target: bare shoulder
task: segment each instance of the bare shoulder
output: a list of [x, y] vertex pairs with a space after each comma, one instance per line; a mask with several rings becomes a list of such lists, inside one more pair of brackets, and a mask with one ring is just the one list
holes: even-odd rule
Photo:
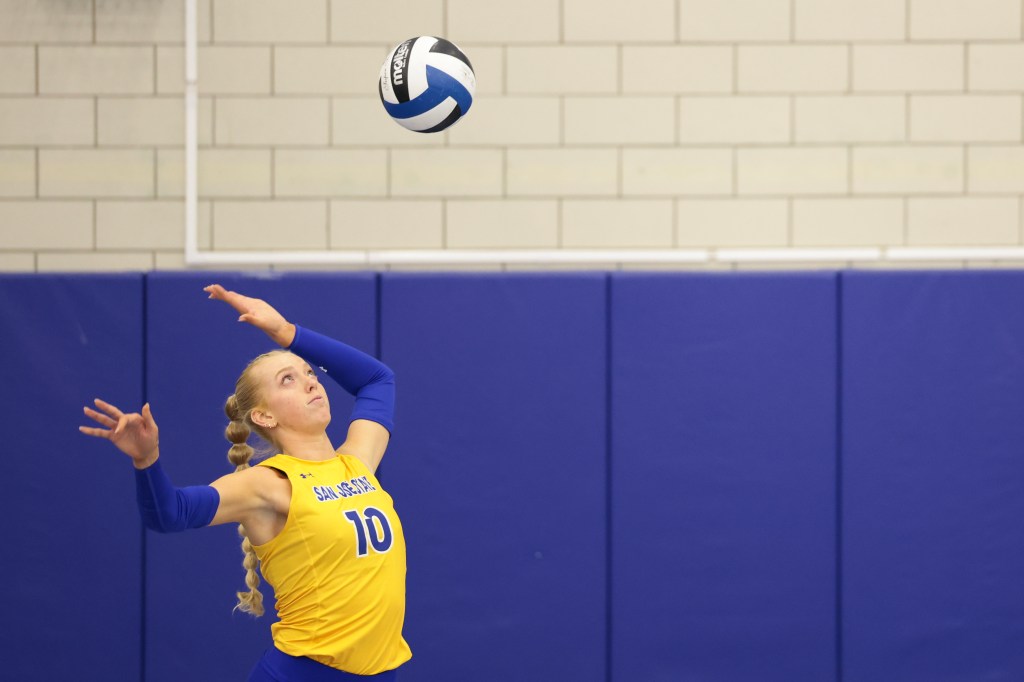
[[291, 485], [285, 473], [277, 469], [267, 466], [254, 466], [249, 468], [228, 474], [213, 482], [213, 487], [218, 488], [223, 493], [225, 489], [236, 491], [247, 496], [251, 495], [262, 500], [278, 504], [283, 498], [286, 507], [291, 491]]
[[258, 466], [228, 474], [211, 483], [220, 495], [220, 503], [216, 514], [212, 523], [240, 522], [247, 525], [255, 523], [269, 512], [278, 516], [286, 516], [290, 505], [291, 493], [291, 483], [282, 473], [268, 467]]

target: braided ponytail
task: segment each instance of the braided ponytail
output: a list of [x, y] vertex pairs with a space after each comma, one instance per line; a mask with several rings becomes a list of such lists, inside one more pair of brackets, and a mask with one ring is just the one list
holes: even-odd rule
[[[249, 461], [255, 451], [247, 442], [251, 430], [249, 426], [247, 413], [240, 413], [237, 396], [230, 395], [225, 405], [225, 412], [230, 421], [225, 430], [225, 438], [232, 443], [228, 453], [228, 461], [234, 465], [236, 473], [250, 467]], [[241, 547], [244, 555], [242, 564], [246, 572], [245, 582], [249, 592], [237, 592], [238, 603], [235, 608], [257, 617], [264, 614], [263, 597], [258, 588], [260, 580], [257, 570], [258, 559], [250, 541], [246, 535], [244, 526], [239, 523], [238, 532], [242, 539]]]
[[[269, 430], [261, 427], [252, 421], [250, 413], [260, 405], [261, 398], [259, 386], [252, 372], [255, 365], [268, 356], [289, 352], [285, 350], [276, 350], [260, 355], [251, 361], [237, 380], [234, 393], [227, 400], [223, 409], [230, 422], [225, 430], [225, 438], [232, 444], [228, 452], [228, 459], [237, 472], [248, 468], [255, 449], [248, 444], [248, 439], [253, 430], [261, 438], [272, 446], [276, 446]], [[258, 571], [259, 561], [251, 543], [245, 533], [244, 525], [239, 524], [238, 531], [242, 539], [241, 546], [244, 556], [242, 565], [246, 572], [245, 583], [249, 591], [237, 593], [238, 603], [235, 608], [256, 616], [264, 615], [263, 597], [259, 590], [260, 578]]]

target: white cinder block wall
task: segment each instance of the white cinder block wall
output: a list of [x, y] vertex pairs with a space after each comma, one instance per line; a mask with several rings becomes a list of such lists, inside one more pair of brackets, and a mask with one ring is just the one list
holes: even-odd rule
[[[1024, 246], [1024, 0], [222, 0], [199, 0], [199, 248], [206, 250], [485, 249], [609, 249], [608, 267], [616, 267], [614, 249], [692, 249], [948, 246]], [[183, 0], [3, 0], [0, 9], [0, 271], [171, 269], [184, 268], [184, 19]], [[376, 73], [390, 46], [420, 33], [445, 36], [462, 46], [476, 67], [479, 92], [468, 118], [443, 134], [409, 133], [389, 120], [376, 98]], [[942, 266], [992, 266], [993, 261], [959, 259]], [[722, 259], [694, 267], [748, 267]]]

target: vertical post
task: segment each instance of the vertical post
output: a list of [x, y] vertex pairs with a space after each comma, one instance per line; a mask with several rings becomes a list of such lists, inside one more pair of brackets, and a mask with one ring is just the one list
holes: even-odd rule
[[197, 118], [197, 15], [196, 0], [185, 0], [185, 7], [185, 176], [185, 262], [190, 265], [195, 261], [198, 249], [197, 220], [197, 202], [198, 188], [197, 183], [198, 149]]

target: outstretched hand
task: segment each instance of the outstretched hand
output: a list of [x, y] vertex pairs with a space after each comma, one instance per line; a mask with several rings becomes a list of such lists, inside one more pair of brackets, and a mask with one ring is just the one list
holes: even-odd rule
[[249, 323], [267, 334], [274, 342], [283, 347], [290, 346], [295, 336], [295, 325], [290, 323], [274, 308], [269, 304], [261, 299], [248, 297], [233, 291], [226, 290], [220, 284], [212, 284], [204, 288], [210, 299], [219, 300], [229, 304], [240, 314], [238, 321]]
[[104, 428], [79, 426], [80, 432], [95, 437], [107, 439], [123, 452], [131, 457], [136, 468], [146, 468], [155, 462], [158, 457], [158, 428], [153, 417], [148, 403], [143, 406], [141, 413], [125, 413], [115, 406], [95, 398], [95, 404], [99, 411], [84, 406], [84, 413]]

